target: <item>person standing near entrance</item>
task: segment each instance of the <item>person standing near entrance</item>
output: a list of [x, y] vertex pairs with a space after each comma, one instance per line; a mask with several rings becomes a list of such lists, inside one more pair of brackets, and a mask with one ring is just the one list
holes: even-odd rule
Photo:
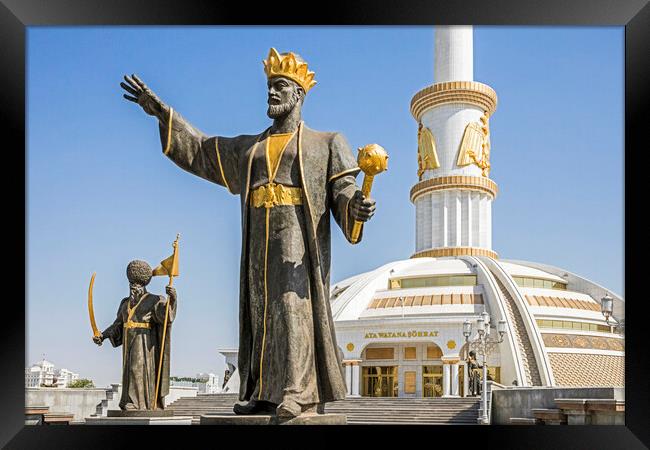
[[468, 373], [469, 388], [471, 396], [476, 396], [480, 395], [481, 391], [481, 370], [483, 366], [479, 364], [476, 359], [476, 355], [474, 351], [469, 351], [469, 358], [467, 363]]

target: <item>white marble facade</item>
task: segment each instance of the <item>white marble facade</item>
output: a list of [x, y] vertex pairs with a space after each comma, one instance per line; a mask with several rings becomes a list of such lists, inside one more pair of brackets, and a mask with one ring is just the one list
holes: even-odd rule
[[[336, 322], [338, 344], [344, 354], [343, 362], [345, 367], [346, 381], [349, 396], [359, 396], [363, 394], [363, 367], [386, 366], [398, 366], [397, 382], [398, 386], [398, 397], [423, 397], [423, 366], [441, 366], [442, 372], [443, 397], [466, 396], [468, 392], [468, 380], [466, 368], [461, 352], [465, 341], [462, 335], [462, 322], [436, 319], [415, 322], [411, 320], [401, 321], [357, 321], [348, 323]], [[364, 351], [369, 348], [392, 348], [395, 356], [391, 359], [366, 359]], [[416, 387], [415, 392], [409, 393], [405, 392], [405, 376], [406, 372], [415, 372]], [[501, 367], [500, 351], [496, 350], [487, 360], [490, 367]], [[442, 352], [442, 358], [427, 358], [427, 347], [437, 345]], [[378, 333], [401, 333], [406, 333], [406, 337], [380, 338]], [[405, 348], [416, 348], [416, 359], [406, 359]], [[426, 331], [438, 333], [435, 337], [417, 335]], [[463, 371], [462, 376], [458, 372]]]

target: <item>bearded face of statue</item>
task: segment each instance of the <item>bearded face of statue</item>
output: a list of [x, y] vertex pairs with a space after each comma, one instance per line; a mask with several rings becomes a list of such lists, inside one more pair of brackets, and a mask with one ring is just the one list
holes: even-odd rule
[[145, 287], [141, 284], [134, 282], [130, 282], [130, 297], [135, 300], [139, 299], [140, 296], [144, 293], [145, 289]]
[[268, 105], [267, 114], [271, 119], [275, 119], [287, 115], [297, 107], [301, 107], [304, 94], [302, 89], [298, 84], [287, 78], [283, 77], [275, 77], [268, 80]]

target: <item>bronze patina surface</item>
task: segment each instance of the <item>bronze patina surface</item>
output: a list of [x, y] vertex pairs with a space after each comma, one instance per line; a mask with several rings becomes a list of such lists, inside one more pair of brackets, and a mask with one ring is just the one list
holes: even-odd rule
[[171, 325], [175, 318], [177, 294], [173, 287], [166, 286], [168, 297], [148, 293], [146, 287], [152, 277], [152, 269], [145, 261], [135, 260], [128, 264], [127, 271], [131, 294], [120, 302], [114, 322], [101, 333], [93, 336], [93, 341], [100, 346], [105, 339], [109, 339], [113, 347], [122, 346], [123, 361], [122, 380], [122, 392], [119, 404], [121, 410], [127, 411], [164, 410], [164, 398], [169, 392], [170, 346]]
[[375, 202], [363, 195], [355, 179], [360, 170], [345, 139], [340, 133], [316, 131], [306, 126], [300, 115], [306, 94], [316, 83], [314, 76], [300, 56], [291, 52], [281, 54], [272, 48], [264, 64], [268, 90], [268, 115], [273, 121], [270, 127], [256, 134], [231, 137], [205, 135], [166, 104], [137, 76], [127, 76], [121, 86], [126, 91], [125, 98], [140, 105], [144, 111], [158, 119], [163, 153], [182, 169], [221, 186], [241, 199], [242, 244], [240, 264], [239, 331], [239, 352], [240, 400], [247, 403], [234, 406], [236, 414], [247, 415], [274, 411], [282, 421], [314, 410], [317, 405], [345, 398], [346, 391], [340, 350], [337, 345], [329, 300], [330, 272], [330, 213], [349, 242], [360, 242], [351, 238], [354, 221], [365, 222], [374, 214]]

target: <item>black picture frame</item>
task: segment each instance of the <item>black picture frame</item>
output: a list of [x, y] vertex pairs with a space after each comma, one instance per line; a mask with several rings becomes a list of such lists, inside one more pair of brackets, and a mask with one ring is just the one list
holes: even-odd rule
[[[314, 433], [330, 433], [334, 439], [324, 441], [325, 445], [340, 445], [350, 437], [360, 438], [368, 444], [391, 435], [402, 440], [402, 445], [490, 445], [501, 448], [643, 448], [650, 445], [650, 383], [647, 378], [650, 367], [645, 349], [648, 316], [642, 295], [645, 269], [640, 248], [643, 224], [643, 201], [638, 193], [643, 191], [644, 149], [648, 147], [642, 113], [650, 104], [650, 7], [647, 0], [550, 0], [542, 2], [530, 0], [454, 1], [413, 0], [381, 4], [366, 0], [351, 2], [288, 3], [285, 9], [279, 2], [256, 6], [245, 2], [156, 1], [152, 0], [103, 2], [94, 0], [0, 0], [1, 83], [0, 100], [2, 119], [5, 165], [12, 168], [22, 165], [25, 176], [25, 161], [16, 150], [25, 146], [25, 88], [26, 26], [121, 25], [253, 25], [274, 23], [280, 25], [425, 25], [448, 24], [497, 25], [617, 25], [625, 27], [625, 212], [626, 253], [625, 261], [626, 333], [626, 426], [522, 427], [437, 427], [433, 433], [428, 427], [404, 430], [399, 427], [348, 427], [344, 429], [311, 428], [291, 431], [291, 436], [310, 436], [308, 443], [295, 445], [314, 445]], [[225, 437], [240, 437], [246, 443], [256, 445], [260, 434], [288, 433], [275, 427], [255, 428], [253, 435], [229, 428], [195, 427], [28, 427], [24, 425], [25, 306], [19, 299], [26, 299], [26, 275], [23, 270], [23, 291], [9, 293], [3, 303], [4, 320], [0, 330], [0, 360], [4, 369], [0, 372], [0, 444], [10, 448], [108, 448], [139, 445], [168, 448], [171, 436], [187, 439], [189, 445], [219, 444], [223, 444]], [[26, 244], [19, 248], [17, 236], [26, 237], [25, 206], [26, 198], [25, 181], [11, 175], [13, 169], [3, 177], [5, 216], [18, 230], [4, 239], [5, 248], [15, 243], [15, 254], [5, 256], [5, 269], [19, 270], [19, 261], [25, 262]], [[17, 155], [16, 164], [7, 165], [11, 151]], [[413, 440], [414, 431], [428, 437], [424, 440]], [[4, 277], [16, 286], [19, 277]], [[457, 444], [442, 444], [445, 438], [456, 440]], [[6, 208], [12, 198], [17, 203], [15, 208]], [[260, 445], [270, 445], [271, 441], [263, 440]]]

